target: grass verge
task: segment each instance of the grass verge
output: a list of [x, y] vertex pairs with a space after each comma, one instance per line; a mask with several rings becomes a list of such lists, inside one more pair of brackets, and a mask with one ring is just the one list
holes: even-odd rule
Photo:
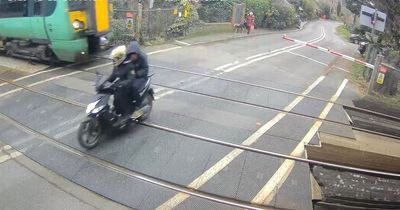
[[[377, 104], [375, 105], [382, 107], [379, 109], [387, 109], [384, 111], [388, 111], [388, 114], [395, 113], [400, 113], [400, 95], [392, 96], [386, 96], [375, 93], [371, 95], [367, 95], [368, 83], [364, 78], [363, 74], [365, 67], [362, 66], [358, 64], [352, 63], [354, 64], [349, 65], [350, 71], [350, 80], [358, 87], [358, 91], [363, 100], [367, 103], [372, 102], [370, 103]], [[384, 112], [383, 110], [380, 112]]]
[[350, 31], [349, 27], [345, 25], [340, 25], [342, 26], [338, 26], [336, 29], [337, 32], [343, 39], [348, 40], [349, 40], [350, 34], [351, 34]]

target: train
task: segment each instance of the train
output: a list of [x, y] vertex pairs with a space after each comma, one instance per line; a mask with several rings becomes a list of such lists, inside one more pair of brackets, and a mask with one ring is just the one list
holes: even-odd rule
[[29, 59], [54, 62], [53, 61], [77, 62], [81, 60], [86, 60], [93, 54], [99, 51], [102, 45], [106, 45], [110, 35], [110, 16], [112, 12], [112, 6], [108, 0], [0, 0], [0, 51], [4, 51], [9, 55]]

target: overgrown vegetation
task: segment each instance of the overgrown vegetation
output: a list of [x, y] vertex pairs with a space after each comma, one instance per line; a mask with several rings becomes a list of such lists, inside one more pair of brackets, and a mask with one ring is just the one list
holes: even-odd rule
[[294, 8], [292, 7], [288, 7], [276, 5], [272, 7], [270, 12], [268, 16], [264, 18], [266, 20], [264, 24], [269, 28], [280, 30], [290, 27], [297, 23], [296, 12]]
[[215, 1], [206, 1], [202, 2], [202, 3], [198, 9], [198, 14], [200, 19], [205, 22], [207, 23], [220, 22], [229, 22], [231, 18], [233, 2], [232, 0], [217, 0], [219, 1], [213, 0]]
[[336, 29], [337, 33], [345, 40], [348, 40], [350, 36], [351, 32], [350, 34], [350, 27], [346, 25], [340, 25], [342, 26], [338, 26]]
[[256, 18], [256, 26], [258, 27], [262, 27], [263, 23], [264, 16], [269, 14], [271, 11], [272, 7], [271, 0], [245, 0], [244, 2], [246, 3], [247, 11], [252, 11], [254, 14]]

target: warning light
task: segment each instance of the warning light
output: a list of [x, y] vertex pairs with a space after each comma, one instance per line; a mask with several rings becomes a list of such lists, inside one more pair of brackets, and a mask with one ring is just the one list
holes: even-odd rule
[[134, 17], [134, 13], [132, 12], [126, 12], [126, 18], [133, 18]]

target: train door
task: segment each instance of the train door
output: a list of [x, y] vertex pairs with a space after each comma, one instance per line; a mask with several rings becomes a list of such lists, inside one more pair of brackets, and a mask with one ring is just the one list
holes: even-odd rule
[[32, 37], [34, 37], [36, 42], [48, 42], [48, 37], [45, 30], [44, 21], [44, 12], [43, 1], [34, 0], [30, 0], [29, 2], [28, 0], [28, 12], [30, 17], [30, 22], [32, 30], [31, 31], [32, 33]]

